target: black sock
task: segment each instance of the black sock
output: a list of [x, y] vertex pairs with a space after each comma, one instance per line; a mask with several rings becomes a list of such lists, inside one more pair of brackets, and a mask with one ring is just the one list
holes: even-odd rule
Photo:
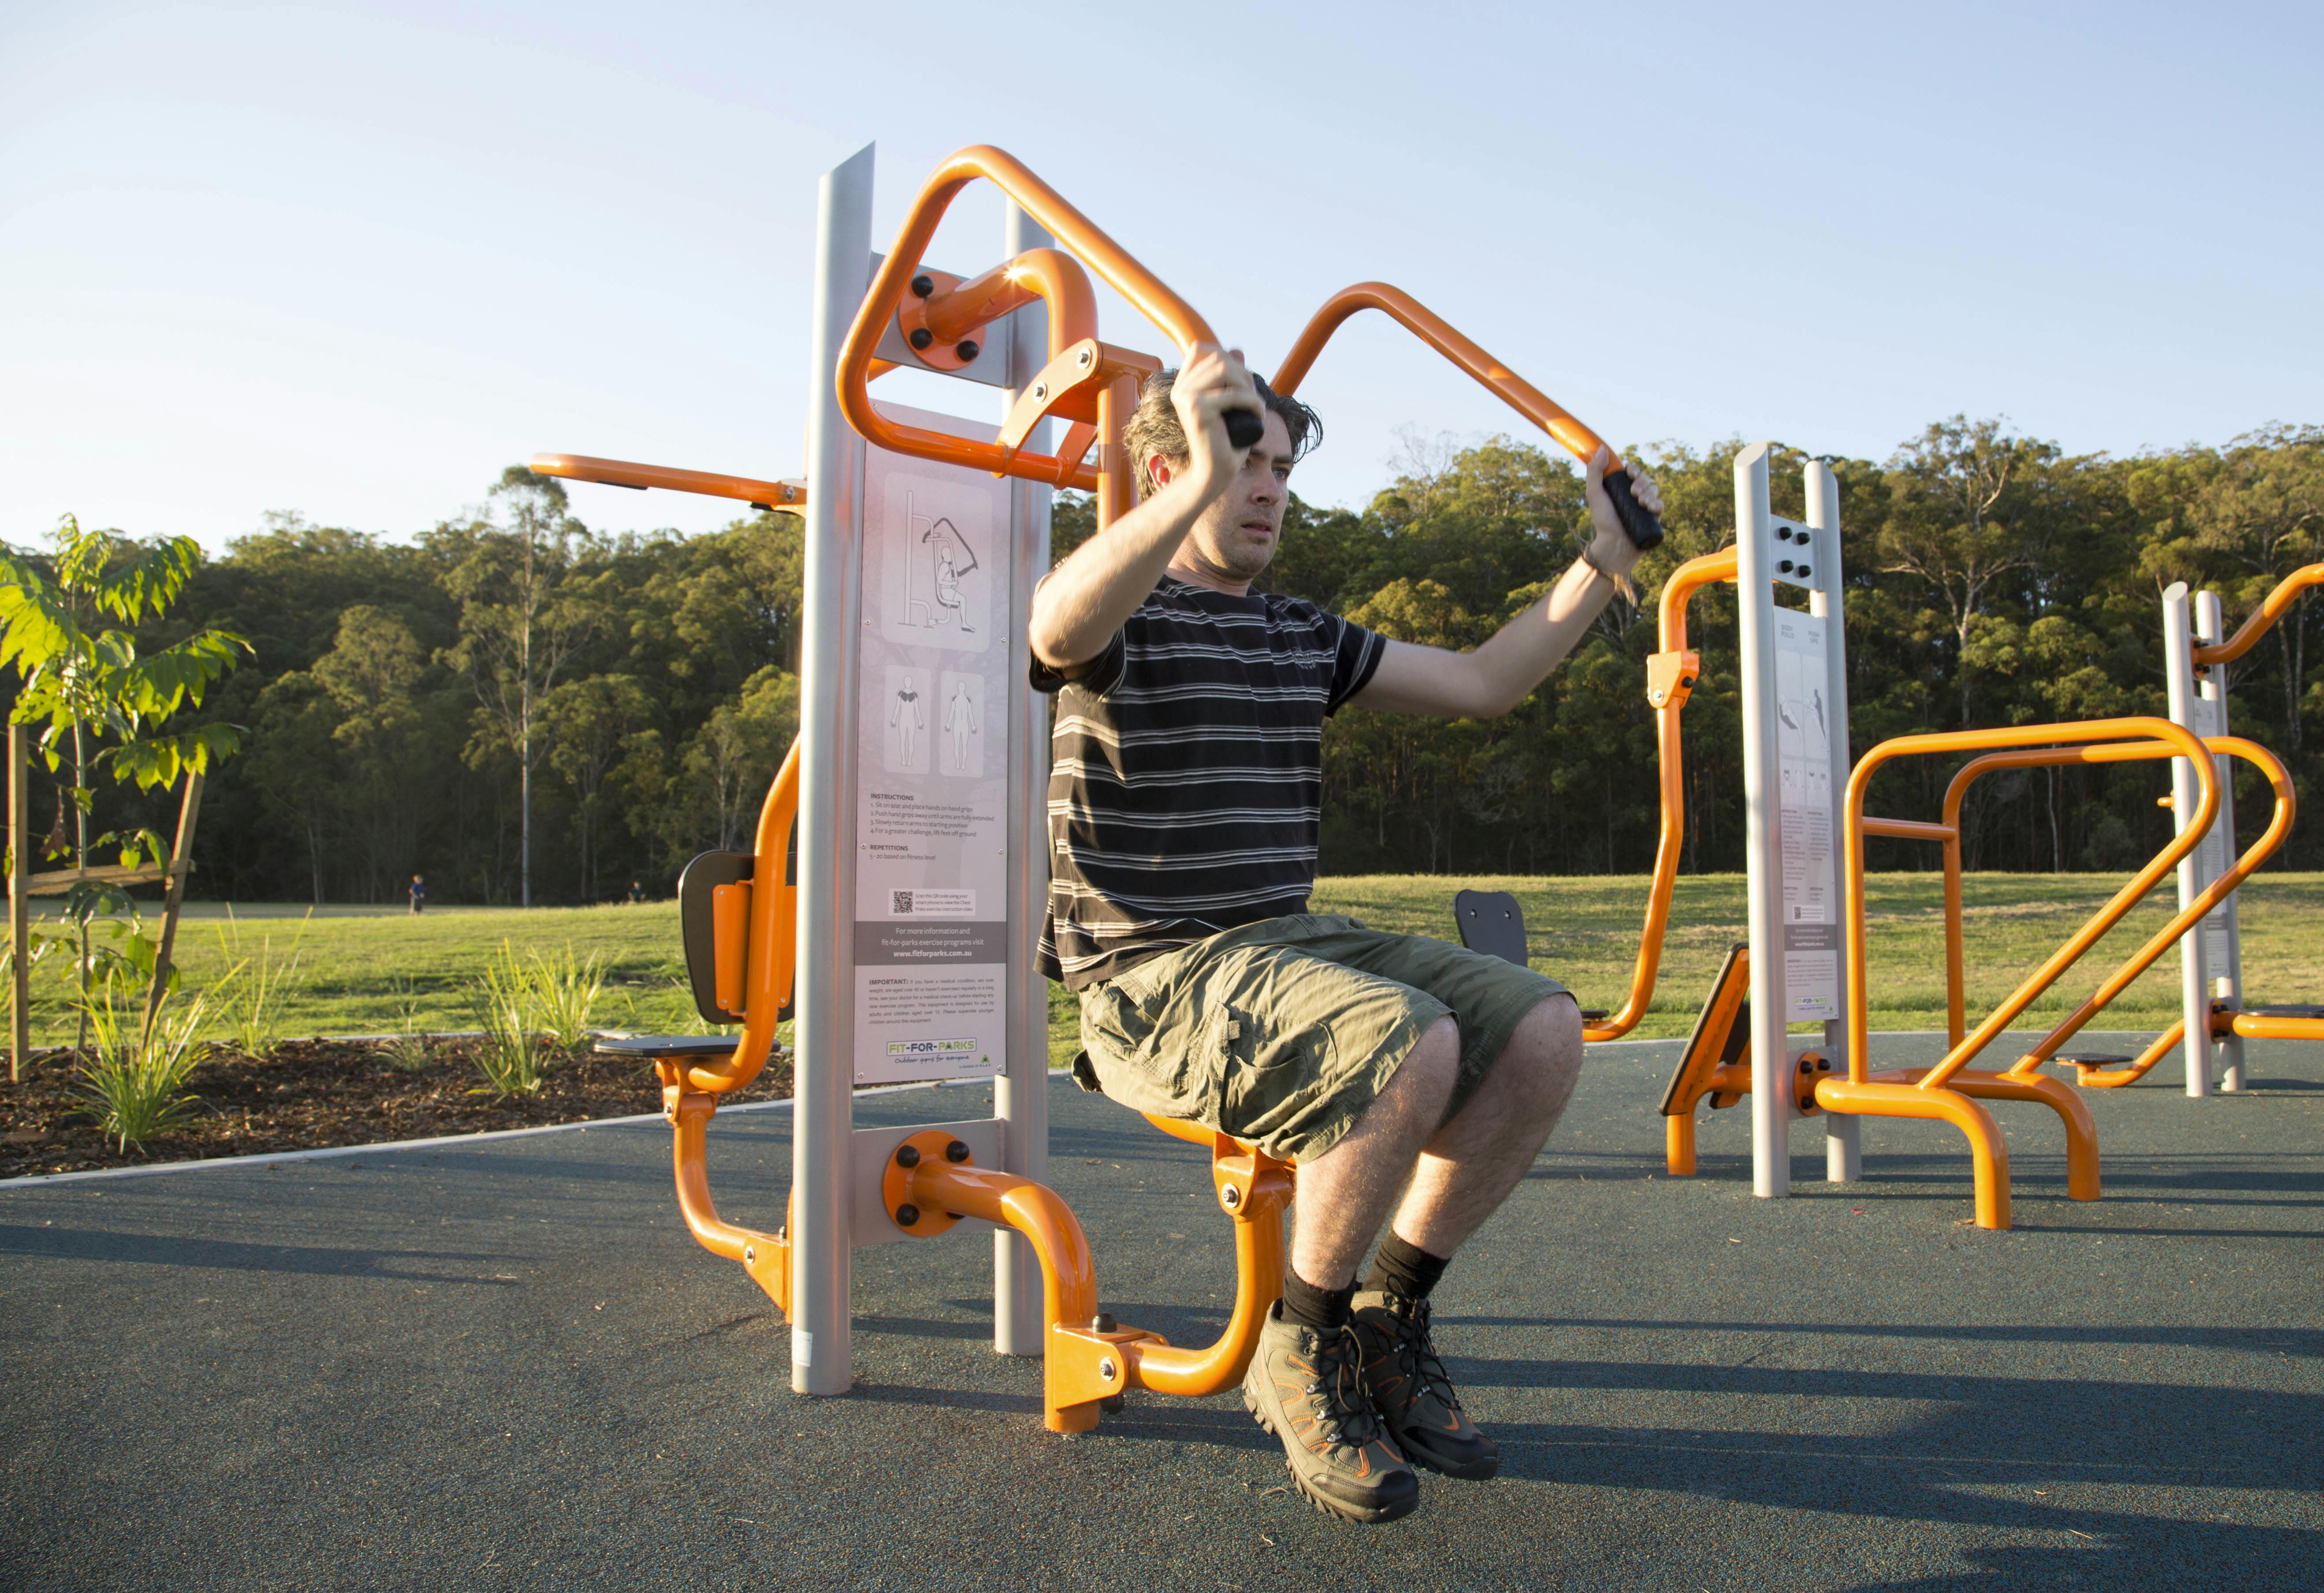
[[1328, 1337], [1337, 1333], [1350, 1320], [1351, 1302], [1355, 1288], [1353, 1282], [1336, 1289], [1322, 1289], [1306, 1282], [1286, 1266], [1282, 1296], [1284, 1318]]
[[1449, 1262], [1405, 1241], [1391, 1229], [1381, 1241], [1363, 1286], [1368, 1290], [1388, 1290], [1413, 1301], [1425, 1300], [1443, 1273]]

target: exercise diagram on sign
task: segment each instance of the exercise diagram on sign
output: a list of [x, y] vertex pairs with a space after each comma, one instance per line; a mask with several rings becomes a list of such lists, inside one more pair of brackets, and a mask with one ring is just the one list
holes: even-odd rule
[[883, 633], [894, 643], [933, 646], [954, 651], [982, 651], [991, 633], [991, 574], [984, 558], [991, 552], [991, 509], [989, 497], [960, 483], [899, 474], [888, 482], [881, 610]]
[[887, 667], [882, 701], [886, 729], [883, 766], [892, 773], [923, 772], [928, 767], [926, 756], [929, 714], [927, 673], [917, 668]]
[[944, 755], [941, 766], [943, 773], [973, 778], [981, 778], [983, 772], [983, 719], [984, 681], [981, 675], [945, 670], [940, 678], [941, 716], [939, 723]]

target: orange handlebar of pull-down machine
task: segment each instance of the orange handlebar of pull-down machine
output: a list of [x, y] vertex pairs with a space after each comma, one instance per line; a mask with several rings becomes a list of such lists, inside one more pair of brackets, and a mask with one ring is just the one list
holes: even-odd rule
[[2292, 603], [2310, 589], [2324, 585], [2324, 562], [2306, 566], [2285, 577], [2266, 597], [2233, 636], [2221, 642], [2192, 649], [2192, 663], [2198, 667], [2230, 662], [2242, 657], [2289, 611]]
[[1657, 520], [1628, 494], [1625, 461], [1598, 434], [1406, 291], [1382, 281], [1356, 282], [1331, 297], [1312, 317], [1270, 382], [1277, 392], [1289, 395], [1307, 375], [1320, 352], [1341, 325], [1363, 309], [1377, 309], [1388, 316], [1542, 429], [1585, 464], [1603, 446], [1610, 456], [1606, 487], [1626, 531], [1641, 549], [1658, 545], [1664, 536]]
[[[1013, 157], [995, 148], [980, 145], [959, 150], [939, 165], [918, 196], [856, 316], [841, 355], [836, 377], [839, 403], [851, 427], [871, 442], [892, 452], [1053, 484], [1076, 484], [1074, 461], [1023, 452], [999, 442], [960, 437], [888, 419], [872, 404], [868, 388], [878, 344], [900, 307], [923, 255], [952, 200], [979, 177], [991, 181], [1080, 262], [1084, 262], [1167, 335], [1185, 357], [1217, 339], [1207, 323], [1189, 306], [1071, 204]], [[973, 297], [992, 301], [998, 285], [949, 294], [966, 316]], [[1053, 330], [1079, 311], [1069, 297], [1051, 300]], [[1029, 274], [1017, 285], [1038, 289], [1043, 283]], [[1053, 272], [1060, 283], [1072, 273]]]

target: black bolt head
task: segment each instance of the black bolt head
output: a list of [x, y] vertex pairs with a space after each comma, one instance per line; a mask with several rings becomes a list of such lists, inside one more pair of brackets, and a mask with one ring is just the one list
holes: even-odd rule
[[909, 1144], [906, 1144], [899, 1146], [895, 1154], [895, 1159], [899, 1165], [908, 1168], [917, 1167], [920, 1159], [920, 1153], [918, 1146]]
[[954, 1138], [946, 1146], [945, 1155], [947, 1161], [954, 1164], [964, 1163], [969, 1160], [972, 1149], [963, 1141]]
[[1777, 566], [1779, 573], [1787, 574], [1793, 573], [1794, 569], [1794, 562], [1788, 559], [1779, 561]]
[[1812, 574], [1811, 566], [1803, 563], [1798, 566], [1797, 572], [1798, 576], [1803, 579], [1808, 578]]
[[910, 283], [910, 290], [914, 296], [924, 299], [929, 297], [934, 290], [934, 284], [931, 277], [924, 273], [915, 275]]
[[1101, 1312], [1093, 1318], [1091, 1323], [1091, 1331], [1104, 1333], [1117, 1331], [1116, 1318], [1111, 1313]]
[[933, 345], [933, 334], [927, 327], [918, 327], [912, 330], [908, 336], [908, 340], [912, 347], [917, 351], [925, 351]]
[[1776, 530], [1776, 539], [1780, 541], [1787, 541], [1791, 539], [1793, 534], [1791, 529], [1787, 526], [1779, 526]]
[[956, 345], [954, 353], [964, 362], [972, 362], [976, 358], [980, 351], [980, 346], [973, 339], [964, 339]]
[[894, 1213], [895, 1221], [901, 1227], [909, 1228], [917, 1225], [920, 1218], [920, 1214], [917, 1207], [908, 1203], [899, 1205]]

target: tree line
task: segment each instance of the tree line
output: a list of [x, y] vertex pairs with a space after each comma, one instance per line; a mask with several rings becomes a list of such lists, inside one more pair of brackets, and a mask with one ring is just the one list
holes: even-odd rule
[[[140, 640], [157, 648], [204, 626], [246, 639], [248, 659], [212, 688], [200, 716], [239, 727], [243, 750], [211, 772], [190, 894], [243, 900], [398, 901], [417, 872], [433, 901], [572, 903], [665, 895], [695, 852], [746, 846], [760, 798], [798, 724], [802, 522], [762, 512], [706, 535], [599, 535], [577, 518], [561, 483], [512, 467], [480, 505], [404, 540], [275, 515], [191, 575], [179, 615]], [[1910, 731], [2162, 712], [2159, 591], [2174, 579], [2222, 591], [2232, 624], [2287, 571], [2324, 557], [2324, 428], [2274, 426], [2227, 444], [2129, 456], [2073, 456], [1994, 420], [1932, 424], [1883, 461], [1831, 459], [1840, 487], [1854, 747]], [[1653, 596], [1676, 563], [1732, 539], [1732, 444], [1638, 450], [1665, 491], [1668, 539], [1637, 571], [1640, 603], [1618, 598], [1570, 661], [1516, 711], [1494, 722], [1432, 722], [1346, 709], [1326, 727], [1325, 872], [1636, 872], [1651, 864], [1659, 817], [1644, 660], [1656, 648]], [[1401, 640], [1470, 647], [1534, 600], [1574, 557], [1588, 524], [1578, 470], [1531, 444], [1497, 437], [1471, 447], [1409, 440], [1388, 485], [1360, 510], [1291, 505], [1277, 561], [1260, 585], [1313, 599]], [[2168, 837], [2161, 765], [2020, 772], [1977, 787], [1965, 845], [1973, 868], [2112, 870], [2134, 866]], [[1716, 587], [1696, 598], [1690, 637], [1705, 667], [1686, 714], [1689, 871], [1739, 868], [1743, 833], [1734, 593]], [[2318, 604], [2303, 603], [2232, 672], [2233, 726], [2278, 752], [2307, 796], [2324, 770], [2324, 686], [2306, 650]], [[1928, 760], [1884, 771], [1874, 811], [1931, 817], [1952, 764]], [[167, 828], [166, 796], [124, 787], [100, 793], [104, 829]], [[1053, 519], [1059, 557], [1092, 531], [1089, 502], [1063, 493]], [[1802, 455], [1784, 449], [1774, 463], [1777, 512], [1798, 517]], [[2303, 818], [2278, 867], [2324, 863], [2315, 822]], [[1931, 867], [1921, 848], [1876, 842], [1875, 867]], [[58, 786], [35, 775], [35, 820], [65, 824]], [[2246, 793], [2247, 830], [2264, 821], [2264, 787]]]

